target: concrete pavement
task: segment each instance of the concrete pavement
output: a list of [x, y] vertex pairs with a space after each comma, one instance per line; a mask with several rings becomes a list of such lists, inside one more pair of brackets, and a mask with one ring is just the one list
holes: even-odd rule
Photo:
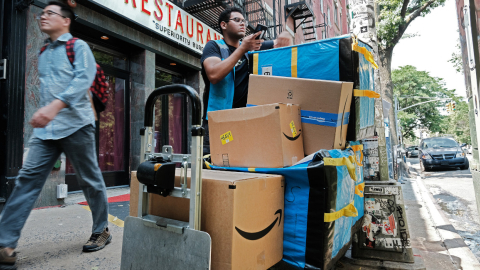
[[[92, 222], [90, 212], [77, 203], [85, 200], [80, 192], [79, 194], [69, 194], [65, 207], [60, 207], [34, 210], [28, 220], [23, 232], [18, 248], [18, 269], [86, 269], [90, 270], [111, 269], [120, 269], [123, 228], [110, 222], [109, 227], [113, 234], [113, 242], [103, 250], [92, 253], [82, 253], [82, 246], [90, 236]], [[430, 192], [426, 189], [422, 178], [412, 174], [410, 179], [403, 186], [412, 243], [416, 257], [422, 259], [426, 269], [480, 269], [480, 264], [463, 240], [440, 210]], [[115, 213], [117, 222], [128, 212], [128, 202], [110, 203], [111, 213]], [[336, 269], [409, 269], [407, 268], [397, 267], [385, 262], [378, 268], [364, 266], [348, 268], [343, 264], [338, 264]], [[109, 189], [107, 196], [111, 197], [129, 193], [129, 188]], [[290, 267], [277, 265], [274, 269], [291, 269]], [[416, 170], [414, 165], [411, 170]], [[116, 219], [112, 215], [111, 219]]]

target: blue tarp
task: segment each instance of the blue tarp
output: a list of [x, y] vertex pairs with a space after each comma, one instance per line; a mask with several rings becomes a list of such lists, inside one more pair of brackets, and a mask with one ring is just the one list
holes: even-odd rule
[[[359, 90], [375, 90], [374, 85], [374, 70], [372, 64], [366, 60], [362, 54], [359, 54], [359, 80], [360, 84], [358, 87]], [[360, 113], [359, 117], [360, 121], [360, 129], [366, 128], [366, 127], [374, 125], [374, 99], [366, 97], [359, 97], [360, 101]], [[373, 50], [367, 45], [359, 40], [359, 47], [365, 47], [369, 52], [373, 53]]]
[[[363, 174], [364, 173], [363, 166], [363, 156], [362, 152], [363, 146], [361, 141], [358, 141], [354, 142], [349, 142], [349, 145], [352, 147], [358, 146], [362, 146], [362, 149], [358, 149], [357, 151], [353, 151], [355, 152], [356, 160], [359, 164], [355, 164], [356, 170], [357, 180], [355, 184], [356, 186], [356, 190], [360, 190], [359, 189], [360, 186], [364, 185], [364, 181]], [[355, 201], [354, 205], [358, 212], [358, 216], [357, 217], [353, 217], [353, 225], [355, 225], [364, 215], [364, 197], [358, 194], [356, 194], [360, 192], [357, 191], [354, 197], [354, 201]]]
[[[263, 51], [249, 52], [249, 54], [258, 54], [258, 61], [257, 70], [252, 70], [253, 74], [263, 75], [262, 70], [271, 68], [271, 75], [275, 76], [294, 77], [309, 79], [340, 81], [339, 56], [339, 39], [350, 38], [350, 34], [342, 36], [303, 44]], [[296, 48], [297, 61], [293, 61], [296, 65], [297, 75], [292, 74], [292, 52], [292, 48]]]

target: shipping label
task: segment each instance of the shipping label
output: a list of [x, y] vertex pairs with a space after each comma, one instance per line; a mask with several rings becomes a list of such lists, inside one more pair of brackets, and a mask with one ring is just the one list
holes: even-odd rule
[[225, 144], [230, 142], [233, 141], [233, 137], [231, 131], [229, 131], [225, 133], [220, 136], [220, 140], [221, 138], [222, 145], [226, 145]]
[[297, 135], [297, 134], [296, 128], [294, 122], [293, 120], [290, 124], [290, 127], [293, 137], [296, 137]]

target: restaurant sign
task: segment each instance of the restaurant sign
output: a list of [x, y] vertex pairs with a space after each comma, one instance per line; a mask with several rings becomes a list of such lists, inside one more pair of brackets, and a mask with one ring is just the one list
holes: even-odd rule
[[196, 52], [201, 54], [206, 43], [211, 40], [221, 39], [222, 37], [219, 33], [169, 1], [163, 0], [94, 0], [92, 1], [123, 16], [163, 36]]

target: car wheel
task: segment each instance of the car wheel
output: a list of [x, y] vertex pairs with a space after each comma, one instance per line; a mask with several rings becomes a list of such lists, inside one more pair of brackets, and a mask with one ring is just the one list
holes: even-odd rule
[[407, 152], [406, 157], [409, 158], [409, 154]]
[[460, 167], [462, 170], [466, 170], [469, 169], [469, 163], [467, 158], [466, 164], [464, 166]]

